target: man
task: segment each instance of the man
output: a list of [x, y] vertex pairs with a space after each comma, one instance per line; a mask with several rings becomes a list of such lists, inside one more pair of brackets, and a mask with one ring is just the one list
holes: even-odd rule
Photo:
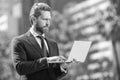
[[58, 47], [55, 41], [52, 40], [45, 37], [45, 34], [48, 30], [50, 26], [51, 20], [51, 9], [47, 4], [43, 3], [35, 3], [32, 7], [30, 13], [30, 21], [32, 25], [28, 32], [13, 39], [12, 44], [12, 49], [14, 64], [16, 70], [18, 74], [22, 76], [22, 75], [25, 76], [26, 80], [57, 80], [60, 76], [64, 75], [66, 70], [63, 67], [60, 63], [55, 63], [53, 62], [59, 61], [63, 62], [65, 61], [64, 57], [60, 56], [59, 55]]

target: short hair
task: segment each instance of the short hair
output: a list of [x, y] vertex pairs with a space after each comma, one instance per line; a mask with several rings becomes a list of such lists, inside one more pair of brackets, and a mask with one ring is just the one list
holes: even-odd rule
[[45, 3], [34, 3], [34, 4], [31, 9], [30, 12], [29, 17], [31, 24], [33, 24], [32, 19], [32, 17], [38, 18], [41, 14], [41, 11], [50, 11], [51, 13], [51, 7]]

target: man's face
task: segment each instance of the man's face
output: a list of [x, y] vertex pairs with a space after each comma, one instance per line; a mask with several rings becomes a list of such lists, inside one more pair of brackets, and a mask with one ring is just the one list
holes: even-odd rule
[[51, 20], [51, 13], [48, 11], [42, 11], [40, 16], [37, 18], [36, 23], [36, 30], [39, 32], [43, 33], [47, 32], [50, 26]]

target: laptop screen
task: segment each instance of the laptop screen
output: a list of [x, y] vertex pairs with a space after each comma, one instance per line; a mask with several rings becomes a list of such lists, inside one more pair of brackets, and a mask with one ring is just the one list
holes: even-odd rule
[[72, 47], [71, 51], [68, 58], [67, 62], [70, 62], [74, 60], [81, 62], [84, 62], [88, 53], [92, 42], [90, 41], [74, 41], [74, 43]]

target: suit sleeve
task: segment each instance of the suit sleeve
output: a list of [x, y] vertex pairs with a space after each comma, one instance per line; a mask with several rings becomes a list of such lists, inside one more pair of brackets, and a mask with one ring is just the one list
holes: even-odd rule
[[[62, 71], [59, 63], [53, 66], [56, 66], [54, 67], [55, 73], [57, 78], [60, 78], [66, 75], [66, 73]], [[58, 46], [56, 43], [57, 51], [57, 55], [59, 55], [59, 51]]]
[[12, 48], [13, 59], [13, 63], [17, 72], [19, 73], [17, 74], [23, 75], [33, 73], [47, 68], [48, 67], [47, 60], [46, 58], [42, 58], [32, 61], [27, 61], [27, 57], [24, 45], [22, 42], [23, 41], [21, 41], [16, 38], [14, 39], [13, 39], [11, 48]]

